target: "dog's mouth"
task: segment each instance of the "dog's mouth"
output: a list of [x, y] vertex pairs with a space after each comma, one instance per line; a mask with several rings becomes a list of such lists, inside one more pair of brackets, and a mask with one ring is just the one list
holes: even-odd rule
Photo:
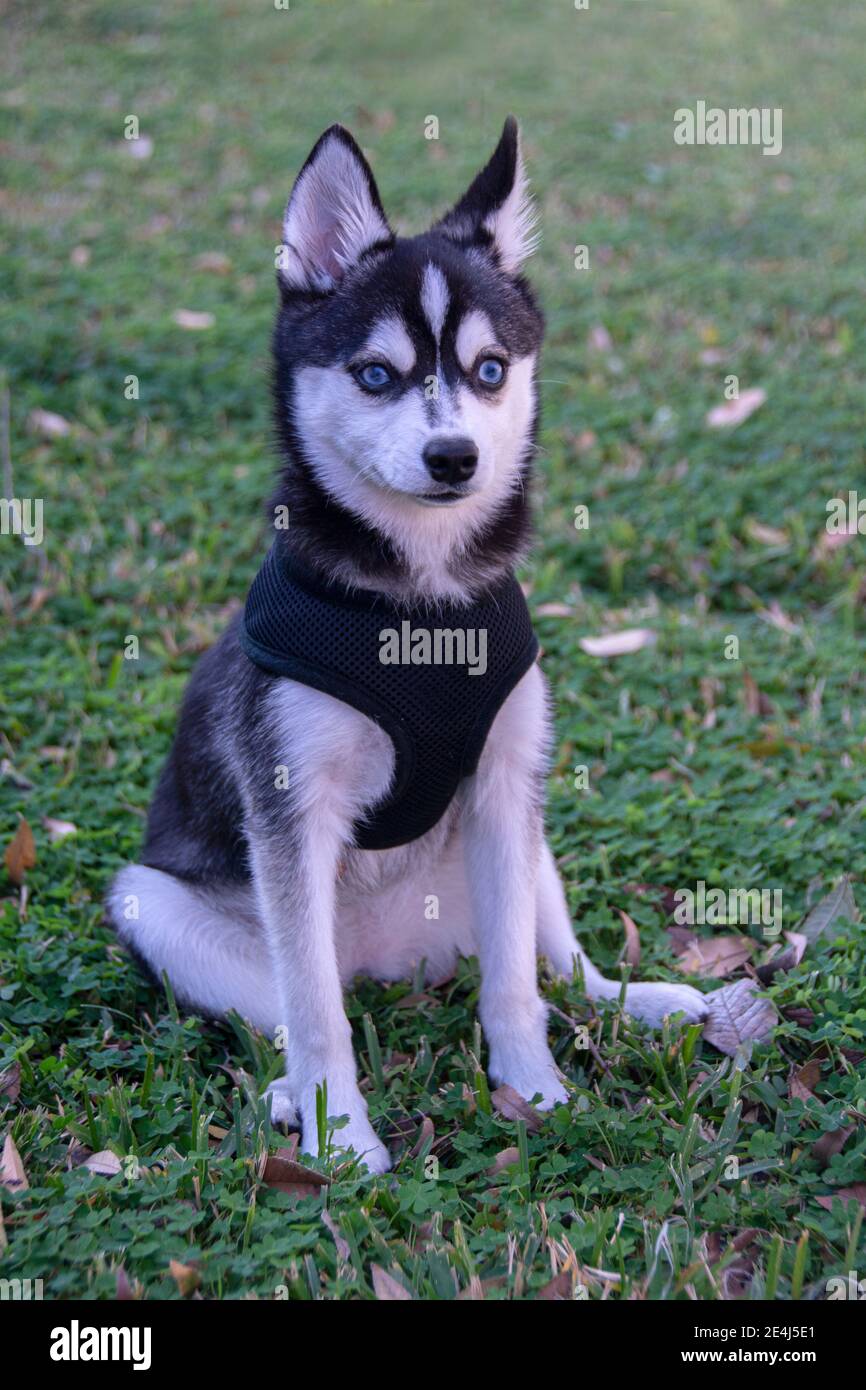
[[469, 495], [467, 492], [453, 489], [439, 491], [419, 494], [417, 495], [420, 501], [431, 504], [438, 505], [454, 503], [464, 498]]

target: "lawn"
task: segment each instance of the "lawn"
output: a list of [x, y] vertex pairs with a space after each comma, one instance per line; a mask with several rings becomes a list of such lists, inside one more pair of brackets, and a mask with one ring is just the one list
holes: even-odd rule
[[[866, 13], [858, 3], [591, 0], [588, 12], [561, 4], [293, 0], [288, 12], [251, 0], [33, 3], [5, 4], [0, 127], [4, 159], [1, 350], [12, 431], [2, 493], [44, 500], [44, 543], [0, 536], [2, 643], [1, 845], [32, 827], [36, 863], [0, 878], [0, 1138], [6, 1139], [2, 1275], [42, 1279], [45, 1297], [109, 1299], [128, 1289], [149, 1298], [435, 1299], [826, 1298], [828, 1278], [866, 1267], [862, 1219], [866, 1177], [866, 931], [847, 895], [866, 907], [865, 537], [827, 534], [827, 501], [866, 487], [864, 448], [863, 144]], [[779, 1019], [772, 1035], [725, 1057], [693, 1030], [654, 1035], [542, 972], [555, 1052], [574, 1094], [540, 1126], [497, 1110], [484, 1083], [474, 961], [436, 989], [361, 983], [348, 1005], [373, 1123], [393, 1140], [394, 1174], [372, 1179], [347, 1163], [312, 1163], [322, 1180], [282, 1168], [257, 1092], [280, 1068], [271, 1042], [246, 1028], [189, 1019], [139, 977], [105, 925], [101, 902], [111, 872], [133, 856], [188, 673], [246, 590], [263, 550], [261, 507], [273, 471], [267, 359], [280, 212], [295, 172], [323, 127], [342, 119], [369, 153], [389, 212], [412, 230], [455, 198], [490, 151], [509, 109], [520, 117], [544, 235], [530, 272], [547, 312], [538, 540], [525, 578], [557, 707], [548, 822], [582, 940], [609, 974], [625, 956], [624, 910], [640, 936], [639, 978], [682, 979], [670, 892], [696, 886], [781, 891], [786, 933], [835, 888], [837, 907], [800, 959], [767, 986]], [[784, 149], [677, 146], [674, 110], [697, 103], [783, 109]], [[740, 937], [739, 966], [699, 982], [708, 990], [754, 974], [773, 948], [758, 926], [695, 927], [707, 950], [720, 934]], [[766, 400], [736, 428], [707, 426], [732, 374]], [[585, 653], [580, 639], [623, 628], [651, 628], [656, 644], [608, 660]], [[128, 116], [138, 117], [140, 143], [123, 140]]]

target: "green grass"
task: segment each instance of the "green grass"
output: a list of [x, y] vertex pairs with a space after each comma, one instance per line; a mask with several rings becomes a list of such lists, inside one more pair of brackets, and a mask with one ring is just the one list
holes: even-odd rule
[[[557, 736], [548, 821], [582, 939], [609, 972], [624, 950], [618, 906], [639, 923], [643, 977], [679, 978], [663, 908], [633, 884], [781, 887], [786, 930], [844, 873], [864, 906], [864, 537], [822, 551], [827, 498], [865, 485], [862, 369], [866, 340], [862, 278], [865, 13], [859, 4], [592, 1], [589, 13], [552, 3], [296, 3], [287, 14], [251, 0], [127, 4], [34, 2], [4, 6], [2, 273], [12, 292], [2, 320], [16, 494], [44, 498], [45, 545], [0, 538], [3, 657], [3, 844], [24, 814], [37, 836], [27, 901], [1, 876], [0, 1065], [21, 1081], [0, 1103], [31, 1187], [1, 1194], [7, 1243], [2, 1274], [43, 1278], [46, 1297], [113, 1297], [119, 1268], [150, 1298], [181, 1297], [168, 1261], [195, 1264], [204, 1297], [373, 1298], [376, 1265], [424, 1299], [533, 1297], [558, 1271], [597, 1298], [823, 1297], [827, 1277], [866, 1267], [856, 1206], [815, 1200], [864, 1176], [864, 1127], [822, 1168], [814, 1142], [866, 1112], [866, 932], [841, 922], [770, 988], [781, 1015], [774, 1037], [732, 1062], [692, 1034], [648, 1035], [610, 1009], [593, 1014], [576, 987], [545, 980], [555, 1050], [575, 1093], [535, 1134], [491, 1112], [474, 1015], [479, 977], [472, 961], [439, 989], [361, 984], [348, 1002], [372, 1117], [394, 1141], [395, 1174], [375, 1180], [331, 1164], [326, 1197], [284, 1194], [262, 1181], [264, 1153], [277, 1147], [253, 1098], [279, 1064], [268, 1042], [245, 1029], [184, 1018], [139, 979], [104, 925], [100, 899], [112, 870], [133, 856], [188, 672], [254, 574], [260, 552], [260, 504], [270, 482], [267, 357], [279, 215], [293, 175], [322, 127], [342, 118], [370, 152], [389, 211], [410, 229], [454, 199], [491, 148], [508, 109], [521, 117], [545, 235], [532, 272], [548, 313], [539, 541], [529, 571], [533, 602], [571, 610], [537, 620], [556, 700]], [[782, 106], [784, 152], [676, 147], [673, 110], [702, 98], [713, 104]], [[730, 371], [768, 393], [765, 405], [730, 434], [704, 425]], [[657, 647], [607, 663], [582, 654], [578, 638], [624, 624], [656, 628]], [[137, 114], [154, 153], [135, 162], [121, 139], [126, 115]], [[72, 431], [47, 441], [27, 425], [37, 407], [64, 415]], [[93, 1176], [79, 1159], [109, 1148], [126, 1164], [116, 1177]], [[788, 1074], [814, 1059], [813, 1099], [790, 1099]], [[212, 312], [214, 328], [191, 334], [171, 320], [177, 308]], [[197, 269], [196, 257], [216, 250], [231, 259], [228, 275]], [[51, 844], [42, 818], [73, 820], [78, 833]], [[495, 1154], [514, 1146], [518, 1159], [491, 1177]], [[590, 791], [573, 790], [574, 765], [590, 768]], [[121, 659], [126, 635], [139, 636], [140, 661]], [[573, 269], [576, 244], [590, 246], [590, 271]], [[573, 529], [576, 505], [590, 506], [590, 530]], [[440, 141], [423, 139], [427, 115], [439, 116]], [[765, 698], [751, 714], [746, 670]], [[124, 399], [127, 375], [139, 376], [140, 400]], [[411, 1156], [423, 1116], [433, 1133]], [[724, 659], [729, 635], [739, 637], [739, 660]], [[587, 342], [603, 324], [612, 347]], [[584, 1022], [592, 1048], [573, 1045]]]

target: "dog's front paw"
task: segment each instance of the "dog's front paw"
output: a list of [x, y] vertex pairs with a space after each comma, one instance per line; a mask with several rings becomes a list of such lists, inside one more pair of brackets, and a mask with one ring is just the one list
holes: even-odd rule
[[524, 1057], [514, 1057], [507, 1059], [491, 1057], [489, 1076], [494, 1085], [509, 1085], [530, 1103], [535, 1095], [542, 1098], [535, 1102], [537, 1109], [548, 1110], [557, 1105], [568, 1101], [568, 1093], [551, 1054], [535, 1059]]
[[[352, 1153], [372, 1173], [379, 1174], [388, 1171], [392, 1167], [389, 1152], [378, 1138], [366, 1114], [366, 1107], [360, 1096], [354, 1105], [328, 1100], [328, 1113], [334, 1117], [348, 1115], [348, 1122], [328, 1133], [327, 1142], [331, 1153]], [[319, 1150], [317, 1119], [314, 1107], [304, 1108], [302, 1120], [302, 1146], [306, 1152], [323, 1157], [324, 1153]]]
[[708, 1014], [707, 998], [691, 985], [657, 982], [633, 984], [627, 987], [624, 1005], [626, 1012], [654, 1027], [659, 1027], [665, 1017], [677, 1013], [684, 1014], [686, 1023], [703, 1022]]

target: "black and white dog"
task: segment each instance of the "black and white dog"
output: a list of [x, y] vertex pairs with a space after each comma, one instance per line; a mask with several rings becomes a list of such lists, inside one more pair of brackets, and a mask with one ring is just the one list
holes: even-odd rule
[[[151, 807], [142, 862], [121, 871], [110, 890], [110, 914], [121, 939], [158, 977], [165, 971], [180, 1002], [214, 1017], [234, 1009], [267, 1033], [283, 1028], [287, 1076], [273, 1088], [273, 1115], [299, 1114], [306, 1150], [317, 1148], [316, 1086], [326, 1079], [328, 1113], [349, 1116], [336, 1138], [378, 1172], [390, 1164], [358, 1086], [342, 988], [359, 972], [386, 981], [413, 975], [423, 960], [428, 980], [447, 975], [458, 953], [479, 956], [480, 1009], [493, 1079], [550, 1108], [568, 1095], [549, 1049], [535, 969], [538, 953], [569, 976], [577, 964], [590, 998], [616, 998], [622, 986], [596, 971], [577, 944], [543, 825], [543, 790], [549, 734], [548, 697], [513, 569], [530, 541], [529, 487], [537, 424], [536, 368], [544, 321], [520, 269], [534, 245], [533, 220], [515, 121], [509, 118], [493, 156], [452, 211], [421, 236], [397, 238], [389, 226], [368, 164], [349, 133], [335, 125], [320, 137], [296, 181], [285, 216], [274, 343], [276, 416], [282, 456], [272, 551], [249, 597], [246, 613], [201, 661], [187, 690], [176, 738]], [[654, 1025], [676, 1011], [695, 1021], [707, 1013], [701, 993], [686, 984], [641, 983], [628, 986], [624, 1007]], [[459, 636], [485, 630], [486, 659], [461, 668]], [[368, 648], [387, 633], [399, 636], [396, 665]]]

